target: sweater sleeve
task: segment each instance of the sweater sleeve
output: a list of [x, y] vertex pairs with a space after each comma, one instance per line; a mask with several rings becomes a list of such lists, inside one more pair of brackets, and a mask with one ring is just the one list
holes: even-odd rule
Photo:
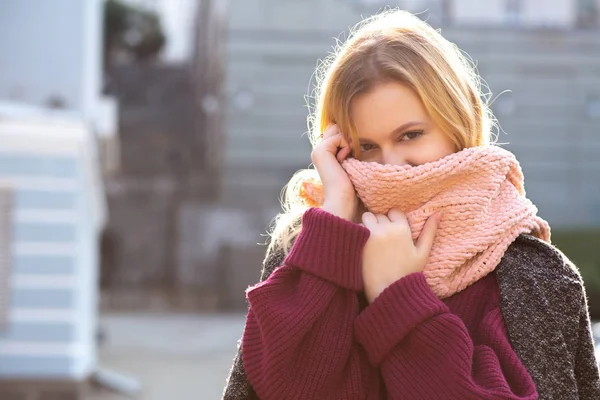
[[247, 290], [249, 310], [242, 340], [242, 356], [247, 376], [260, 400], [281, 399], [284, 394], [286, 399], [354, 399], [366, 391], [365, 385], [373, 380], [364, 375], [372, 373], [361, 368], [361, 355], [353, 339], [353, 322], [359, 311], [357, 292], [362, 286], [360, 256], [364, 243], [368, 237], [368, 230], [356, 224], [350, 223], [318, 209], [311, 209], [304, 214], [302, 230], [284, 264], [276, 269], [268, 279]]
[[481, 334], [475, 342], [462, 320], [450, 310], [430, 289], [422, 273], [415, 273], [402, 278], [391, 285], [355, 319], [355, 332], [357, 339], [365, 349], [372, 364], [380, 367], [390, 398], [485, 399], [537, 399], [537, 394], [533, 381], [512, 350], [505, 329], [498, 329], [503, 319], [498, 308], [484, 317], [478, 330]]

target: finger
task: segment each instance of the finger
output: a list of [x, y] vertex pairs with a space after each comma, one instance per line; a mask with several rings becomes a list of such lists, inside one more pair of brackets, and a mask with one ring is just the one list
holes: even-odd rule
[[351, 149], [348, 147], [346, 147], [341, 149], [340, 150], [336, 155], [336, 159], [340, 162], [344, 161], [351, 152]]
[[417, 251], [424, 257], [428, 257], [431, 251], [433, 245], [437, 230], [442, 214], [438, 211], [428, 218], [419, 237], [417, 241]]
[[340, 149], [344, 147], [344, 140], [343, 136], [339, 133], [338, 133], [324, 139], [323, 144], [327, 150], [328, 151], [334, 154], [336, 154]]
[[324, 150], [329, 153], [333, 154], [336, 158], [339, 164], [346, 158], [351, 151], [350, 147], [345, 139], [342, 134], [338, 133], [323, 140], [322, 145]]
[[333, 124], [333, 123], [329, 125], [328, 126], [323, 133], [323, 139], [327, 139], [336, 135], [337, 134], [339, 134], [339, 128], [337, 124]]
[[387, 215], [390, 221], [394, 223], [401, 223], [408, 224], [408, 221], [406, 215], [401, 211], [397, 209], [391, 209], [388, 213]]
[[384, 225], [385, 224], [389, 224], [390, 222], [390, 221], [386, 215], [382, 214], [375, 214], [378, 224]]
[[[316, 167], [319, 168], [319, 164], [320, 164], [325, 160], [329, 160], [333, 161], [337, 164], [340, 164], [334, 160], [341, 146], [342, 142], [342, 138], [340, 134], [336, 134], [336, 135], [323, 139], [321, 143], [315, 148], [311, 154], [311, 158]], [[332, 159], [330, 155], [334, 156]]]
[[342, 162], [350, 153], [351, 152], [351, 148], [348, 143], [344, 136], [340, 133], [340, 149], [337, 154], [336, 157], [338, 161], [338, 162]]
[[373, 213], [369, 212], [366, 212], [362, 214], [361, 219], [365, 227], [369, 229], [370, 230], [372, 229], [378, 224], [377, 219]]

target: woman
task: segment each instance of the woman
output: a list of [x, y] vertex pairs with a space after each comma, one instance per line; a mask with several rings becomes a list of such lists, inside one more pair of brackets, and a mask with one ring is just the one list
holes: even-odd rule
[[247, 290], [249, 308], [244, 335], [224, 393], [224, 399], [557, 399], [600, 399], [600, 380], [594, 352], [583, 282], [574, 266], [549, 243], [550, 229], [524, 194], [521, 168], [513, 155], [492, 143], [493, 116], [483, 99], [477, 75], [458, 49], [425, 23], [404, 11], [393, 11], [369, 18], [323, 67], [311, 132], [313, 169], [300, 171], [287, 186], [285, 212], [278, 217], [259, 283]]

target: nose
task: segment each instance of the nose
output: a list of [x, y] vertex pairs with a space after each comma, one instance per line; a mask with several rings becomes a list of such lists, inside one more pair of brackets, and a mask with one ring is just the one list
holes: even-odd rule
[[390, 165], [403, 166], [409, 164], [404, 155], [397, 149], [391, 148], [386, 149], [382, 149], [382, 153], [381, 162], [384, 165]]

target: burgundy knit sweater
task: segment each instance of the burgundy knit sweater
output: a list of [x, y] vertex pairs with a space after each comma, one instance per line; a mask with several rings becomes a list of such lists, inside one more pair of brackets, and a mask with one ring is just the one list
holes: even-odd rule
[[283, 265], [275, 270], [268, 279], [248, 289], [247, 296], [250, 305], [242, 341], [242, 357], [248, 379], [261, 400], [285, 399], [537, 399], [535, 384], [510, 345], [499, 304], [500, 295], [494, 272], [463, 291], [442, 301], [430, 289], [422, 273], [408, 275], [388, 287], [369, 305], [364, 302], [361, 263], [362, 250], [370, 232], [360, 225], [341, 219], [319, 209], [310, 209], [304, 214], [301, 231]]

